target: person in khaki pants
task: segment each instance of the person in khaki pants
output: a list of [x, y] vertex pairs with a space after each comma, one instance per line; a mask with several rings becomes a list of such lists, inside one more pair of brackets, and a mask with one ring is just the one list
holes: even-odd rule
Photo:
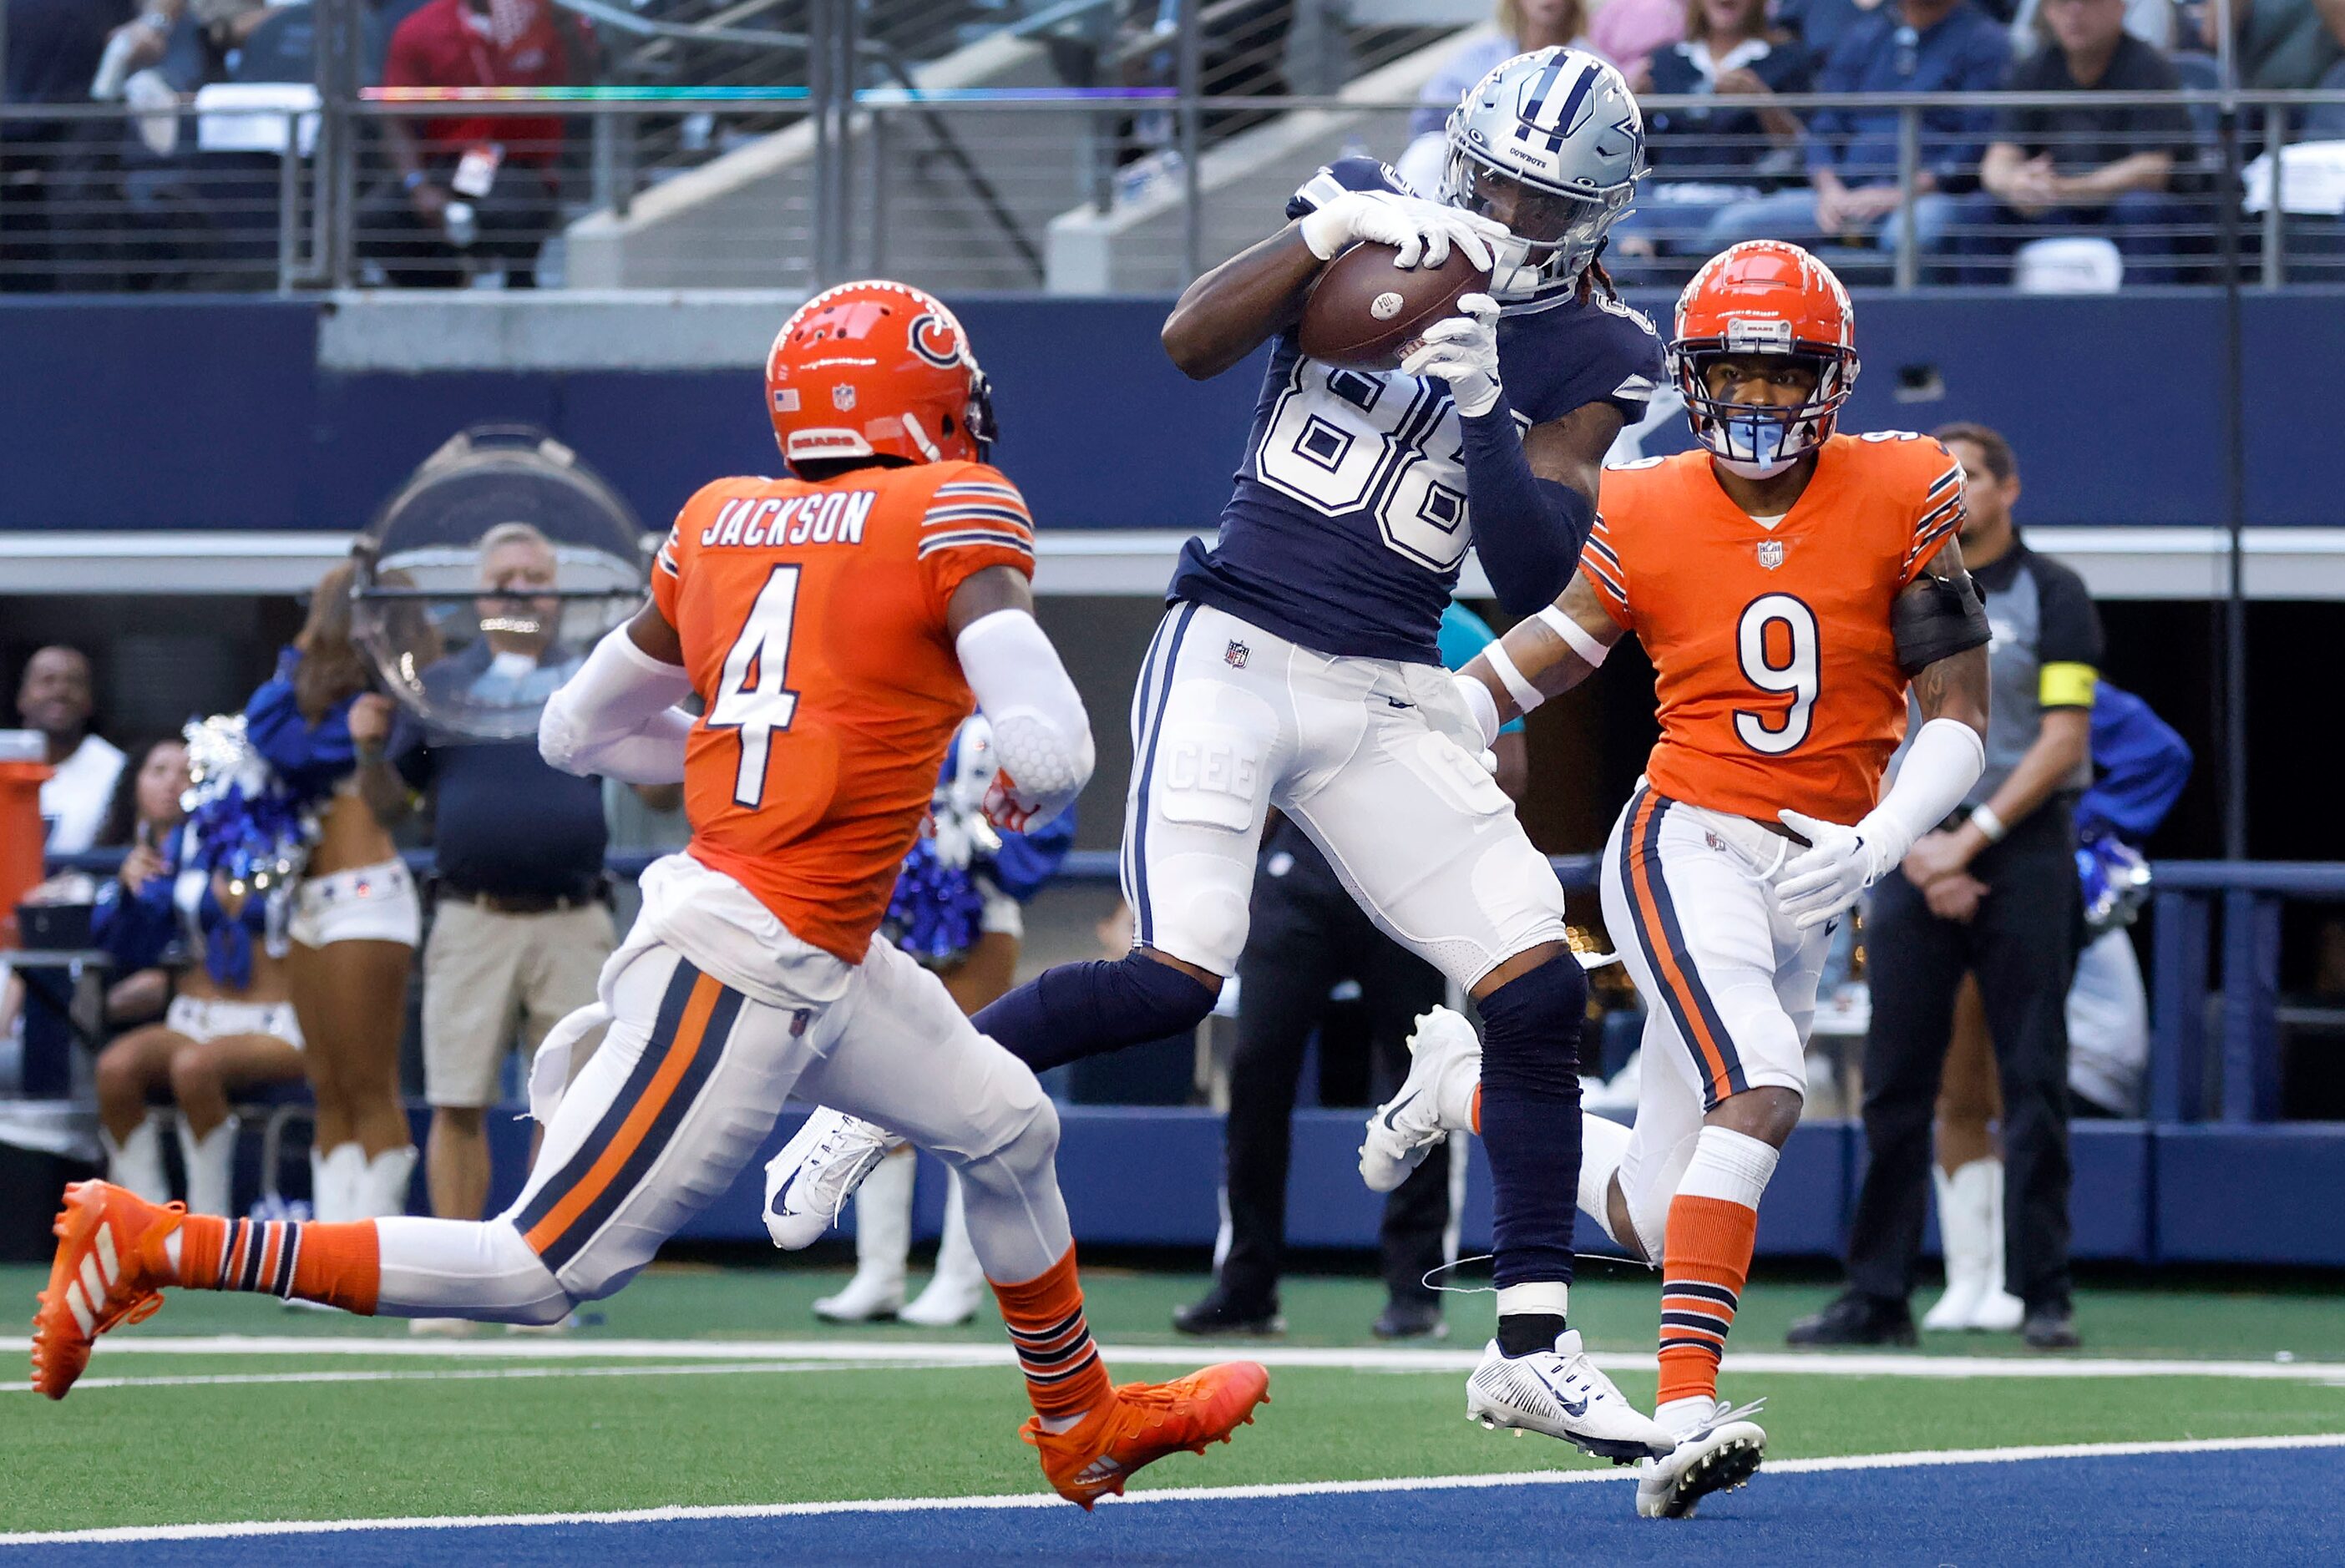
[[[425, 1164], [433, 1212], [442, 1219], [482, 1219], [492, 1182], [486, 1111], [497, 1099], [505, 1055], [517, 1046], [530, 1056], [559, 1019], [594, 1000], [599, 971], [617, 942], [602, 864], [608, 839], [600, 782], [556, 771], [543, 761], [533, 738], [484, 742], [446, 732], [403, 710], [386, 746], [361, 756], [360, 784], [380, 815], [391, 821], [427, 800], [438, 864], [434, 920], [423, 952], [423, 1032], [426, 1098], [434, 1109]], [[556, 586], [556, 556], [546, 538], [526, 524], [506, 523], [482, 539], [481, 639], [423, 675], [426, 691], [461, 693], [472, 702], [543, 703], [568, 672], [545, 660], [560, 603], [541, 592]], [[573, 1058], [574, 1072], [592, 1048], [589, 1038]]]

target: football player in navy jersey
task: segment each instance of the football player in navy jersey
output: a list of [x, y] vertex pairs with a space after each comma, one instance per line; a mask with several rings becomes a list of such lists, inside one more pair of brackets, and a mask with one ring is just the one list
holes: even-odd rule
[[[1579, 1148], [1578, 1055], [1587, 985], [1567, 946], [1561, 886], [1478, 759], [1491, 697], [1442, 670], [1436, 630], [1470, 543], [1503, 607], [1531, 614], [1563, 589], [1593, 523], [1602, 458], [1625, 422], [1640, 417], [1663, 372], [1659, 338], [1590, 268], [1644, 167], [1642, 124], [1617, 70], [1582, 51], [1552, 47], [1502, 63], [1466, 95], [1447, 123], [1449, 158], [1441, 201], [1418, 198], [1385, 165], [1356, 157], [1323, 168], [1290, 201], [1284, 228], [1192, 284], [1162, 332], [1174, 363], [1200, 379], [1235, 367], [1266, 339], [1274, 345], [1245, 455], [1214, 546], [1184, 550], [1133, 701], [1134, 758], [1122, 868], [1138, 940], [1125, 959], [1058, 966], [976, 1015], [980, 1027], [1038, 1069], [1192, 1028], [1209, 1013], [1244, 943], [1256, 851], [1272, 806], [1301, 824], [1376, 923], [1473, 996], [1486, 1027], [1480, 1123], [1493, 1169], [1497, 1333], [1467, 1385], [1467, 1412], [1491, 1424], [1538, 1431], [1623, 1461], [1669, 1452], [1671, 1442], [1589, 1361], [1567, 1319]], [[1488, 293], [1468, 295], [1390, 372], [1345, 369], [1303, 357], [1295, 332], [1304, 294], [1323, 266], [1361, 240], [1397, 246], [1399, 265], [1439, 265], [1456, 246], [1493, 272]], [[769, 1227], [785, 1244], [817, 1237], [890, 1136], [827, 1111], [811, 1120], [769, 1170]]]

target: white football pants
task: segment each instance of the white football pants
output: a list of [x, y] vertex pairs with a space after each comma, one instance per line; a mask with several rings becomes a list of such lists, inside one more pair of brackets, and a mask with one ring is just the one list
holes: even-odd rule
[[1445, 671], [1435, 665], [1319, 654], [1213, 607], [1178, 603], [1161, 623], [1143, 664], [1132, 707], [1134, 761], [1123, 842], [1122, 880], [1140, 945], [1229, 976], [1245, 943], [1256, 853], [1271, 806], [1292, 816], [1325, 854], [1348, 892], [1378, 926], [1466, 989], [1512, 956], [1565, 936], [1563, 893], [1551, 867], [1528, 839], [1509, 802], [1478, 761], [1479, 733]]
[[1768, 1085], [1806, 1093], [1805, 1048], [1833, 925], [1799, 931], [1782, 912], [1773, 887], [1799, 846], [1754, 822], [1666, 799], [1641, 782], [1611, 832], [1599, 877], [1606, 927], [1648, 1008], [1641, 1043], [1639, 1106], [1618, 1177], [1647, 1258], [1660, 1259], [1668, 1209], [1710, 1110], [1729, 1095]]
[[[612, 1294], [690, 1217], [726, 1191], [759, 1149], [792, 1092], [888, 1126], [960, 1171], [971, 1240], [990, 1280], [1018, 1283], [1046, 1272], [1072, 1240], [1053, 1168], [1058, 1117], [1030, 1068], [973, 1027], [936, 977], [890, 945], [875, 941], [862, 965], [850, 966], [781, 934], [766, 941], [794, 947], [749, 978], [740, 944], [716, 940], [686, 953], [675, 935], [734, 913], [740, 929], [771, 918], [736, 884], [693, 863], [664, 900], [647, 874], [645, 920], [604, 970], [600, 991], [613, 1018], [603, 1043], [559, 1101], [525, 1187], [511, 1209], [486, 1223], [399, 1218], [380, 1220], [381, 1312], [538, 1323], [558, 1321], [574, 1303]], [[695, 959], [727, 969], [759, 994], [729, 984]], [[792, 983], [809, 994], [794, 999], [779, 987]]]

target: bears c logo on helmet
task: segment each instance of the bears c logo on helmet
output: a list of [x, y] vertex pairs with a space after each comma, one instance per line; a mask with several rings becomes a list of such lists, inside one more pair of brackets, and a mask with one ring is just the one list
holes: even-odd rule
[[961, 362], [962, 351], [960, 337], [956, 324], [933, 313], [925, 313], [915, 319], [909, 331], [909, 346], [920, 358], [940, 368], [952, 369]]

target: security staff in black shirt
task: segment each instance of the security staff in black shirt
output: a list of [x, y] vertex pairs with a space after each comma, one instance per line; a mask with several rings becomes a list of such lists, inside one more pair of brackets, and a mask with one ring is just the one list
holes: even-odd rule
[[1936, 431], [1965, 468], [1967, 519], [1961, 536], [1964, 559], [1986, 596], [1993, 687], [1985, 770], [1966, 804], [1874, 888], [1863, 926], [1873, 1016], [1865, 1051], [1863, 1118], [1870, 1158], [1848, 1240], [1848, 1290], [1823, 1311], [1792, 1326], [1793, 1344], [1914, 1344], [1908, 1304], [1924, 1226], [1934, 1115], [1957, 990], [1966, 972], [1978, 977], [2002, 1087], [2007, 1190], [2005, 1216], [2008, 1286], [2025, 1302], [2026, 1342], [2048, 1350], [2076, 1346], [2070, 1296], [2066, 998], [2084, 928], [2074, 857], [2073, 802], [2090, 783], [2090, 716], [2104, 639], [2084, 582], [2070, 569], [2028, 550], [2010, 519], [2021, 486], [2009, 444], [1985, 426], [1957, 423]]

